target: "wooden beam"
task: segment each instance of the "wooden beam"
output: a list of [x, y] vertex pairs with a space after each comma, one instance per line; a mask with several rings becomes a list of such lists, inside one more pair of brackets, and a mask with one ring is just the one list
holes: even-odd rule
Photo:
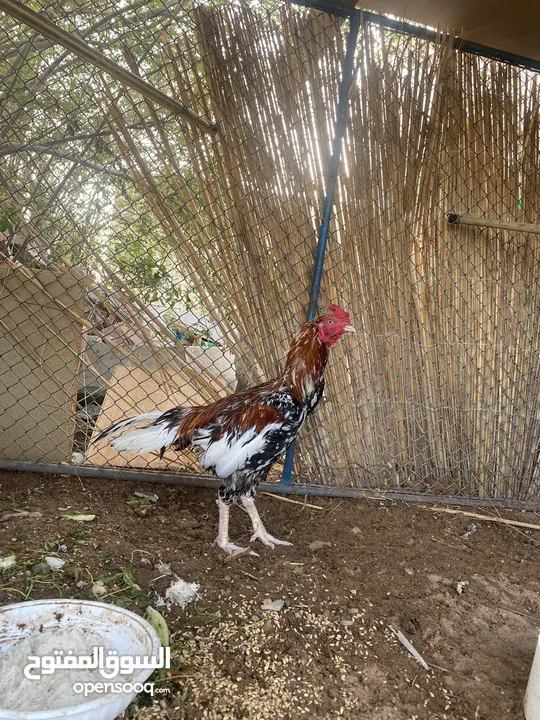
[[513, 221], [509, 221], [471, 216], [466, 214], [460, 215], [453, 213], [448, 213], [448, 221], [451, 226], [456, 224], [482, 227], [486, 227], [503, 230], [507, 230], [515, 232], [540, 233], [540, 224], [526, 223]]
[[0, 9], [76, 55], [82, 59], [107, 73], [124, 85], [138, 92], [143, 96], [175, 114], [184, 118], [206, 132], [216, 132], [216, 126], [199, 117], [183, 105], [111, 60], [104, 54], [94, 49], [78, 38], [60, 28], [43, 15], [34, 11], [16, 0], [0, 0]]

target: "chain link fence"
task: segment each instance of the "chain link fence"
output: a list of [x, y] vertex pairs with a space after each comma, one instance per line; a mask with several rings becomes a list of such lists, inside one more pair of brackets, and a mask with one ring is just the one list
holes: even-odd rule
[[[133, 456], [89, 441], [108, 424], [141, 412], [205, 403], [277, 375], [307, 307], [349, 25], [347, 18], [273, 0], [178, 2], [35, 3], [32, 7], [87, 46], [184, 107], [179, 114], [139, 88], [4, 14], [0, 36], [0, 466], [153, 470], [163, 474], [200, 472], [196, 457], [188, 452]], [[413, 36], [363, 19], [356, 49], [355, 72], [319, 307], [336, 302], [349, 310], [359, 335], [333, 349], [324, 401], [299, 438], [293, 479], [311, 490], [365, 488], [457, 498], [535, 501], [538, 496], [540, 342], [536, 325], [540, 313], [539, 234], [515, 224], [537, 221], [539, 202], [539, 87], [536, 73], [455, 49], [450, 39]], [[270, 478], [280, 481], [279, 463]]]

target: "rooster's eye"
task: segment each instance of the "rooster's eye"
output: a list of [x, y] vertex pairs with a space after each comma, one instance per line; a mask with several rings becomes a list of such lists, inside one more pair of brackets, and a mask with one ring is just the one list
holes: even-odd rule
[[335, 322], [334, 321], [330, 319], [330, 320], [327, 321], [328, 326], [329, 325], [331, 325]]

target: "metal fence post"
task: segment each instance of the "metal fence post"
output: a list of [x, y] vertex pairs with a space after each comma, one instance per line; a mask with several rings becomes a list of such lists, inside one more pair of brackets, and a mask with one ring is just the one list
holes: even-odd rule
[[[354, 77], [354, 58], [360, 24], [360, 11], [352, 10], [349, 17], [350, 27], [348, 38], [342, 78], [340, 82], [332, 156], [329, 163], [325, 195], [312, 282], [307, 317], [308, 321], [313, 319], [316, 315], [328, 238], [336, 188], [349, 101], [349, 95]], [[282, 477], [282, 483], [289, 485], [292, 481], [292, 469], [296, 444], [294, 440], [287, 452]]]

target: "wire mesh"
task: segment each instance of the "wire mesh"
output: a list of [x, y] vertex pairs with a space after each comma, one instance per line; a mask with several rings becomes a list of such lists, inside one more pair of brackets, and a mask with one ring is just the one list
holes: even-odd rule
[[[148, 469], [162, 473], [201, 472], [195, 455], [187, 451], [134, 456], [91, 441], [101, 428], [137, 413], [206, 403], [279, 374], [291, 340], [306, 314], [348, 30], [347, 19], [273, 0], [232, 3], [83, 3], [34, 5], [44, 16], [187, 107], [207, 128], [171, 112], [5, 15], [0, 32], [0, 407], [0, 460], [96, 467]], [[537, 234], [447, 223], [448, 213], [533, 223], [536, 219], [539, 154], [538, 80], [535, 73], [455, 50], [447, 37], [435, 42], [364, 22], [357, 45], [355, 73], [320, 301], [321, 308], [333, 301], [349, 309], [359, 335], [333, 348], [324, 400], [301, 433], [296, 456], [295, 481], [312, 487], [369, 488], [462, 497], [532, 500], [538, 496], [538, 417], [539, 344], [536, 327], [540, 301]], [[279, 481], [279, 462], [270, 477]]]

